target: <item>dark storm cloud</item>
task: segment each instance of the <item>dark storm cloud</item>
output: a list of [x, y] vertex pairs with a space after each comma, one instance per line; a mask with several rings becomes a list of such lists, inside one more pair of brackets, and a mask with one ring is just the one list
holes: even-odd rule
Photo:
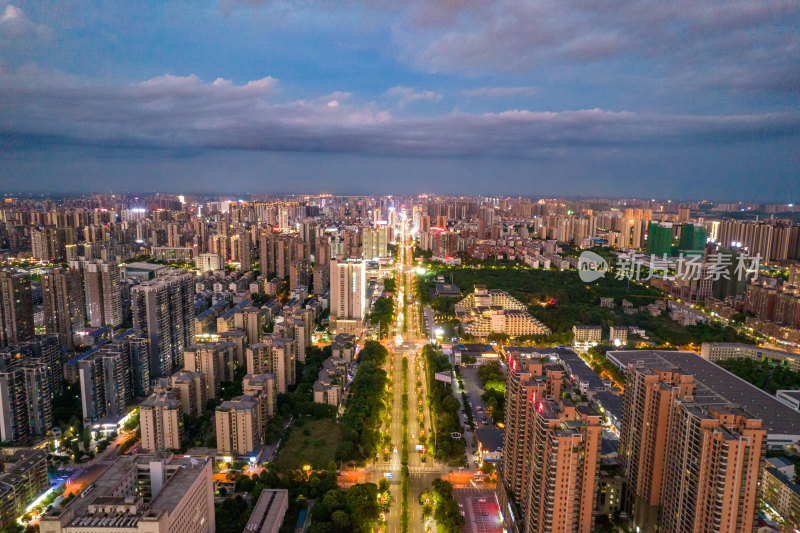
[[[680, 144], [751, 141], [796, 136], [800, 114], [793, 112], [728, 116], [677, 116], [592, 109], [555, 112], [516, 110], [483, 114], [456, 112], [430, 118], [396, 117], [376, 105], [352, 104], [348, 93], [336, 93], [311, 100], [299, 100], [281, 103], [272, 100], [278, 92], [278, 81], [269, 77], [239, 85], [220, 78], [208, 84], [195, 77], [164, 76], [136, 84], [120, 86], [88, 84], [59, 78], [49, 79], [41, 71], [0, 79], [0, 99], [8, 104], [0, 108], [0, 133], [6, 138], [38, 138], [43, 143], [71, 143], [92, 146], [118, 146], [160, 148], [214, 148], [274, 151], [310, 151], [400, 155], [448, 156], [453, 155], [499, 155], [536, 158], [556, 156], [580, 147], [618, 148], [669, 143]], [[386, 93], [408, 101], [437, 98], [436, 94], [399, 87]]]

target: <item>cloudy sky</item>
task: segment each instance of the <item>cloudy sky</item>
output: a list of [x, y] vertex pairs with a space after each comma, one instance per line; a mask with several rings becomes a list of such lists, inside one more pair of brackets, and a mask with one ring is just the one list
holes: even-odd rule
[[725, 1], [467, 0], [208, 1], [126, 2], [0, 0], [0, 191], [108, 191], [418, 193], [635, 196], [800, 201], [800, 0]]

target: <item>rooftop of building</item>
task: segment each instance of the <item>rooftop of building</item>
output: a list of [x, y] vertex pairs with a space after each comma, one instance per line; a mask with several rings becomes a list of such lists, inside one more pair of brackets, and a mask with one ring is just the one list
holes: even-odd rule
[[271, 530], [273, 524], [282, 522], [288, 503], [288, 492], [286, 489], [262, 490], [257, 502], [242, 533], [254, 533]]
[[646, 350], [636, 351], [608, 351], [607, 358], [623, 370], [630, 364], [641, 362], [647, 368], [652, 370], [671, 367], [693, 376], [697, 385], [694, 396], [694, 402], [700, 405], [728, 406], [732, 404], [740, 407], [754, 418], [761, 419], [764, 427], [769, 435], [783, 435], [800, 436], [800, 413], [782, 403], [775, 397], [751, 384], [712, 362], [693, 352]]
[[490, 452], [494, 452], [503, 446], [503, 439], [504, 441], [503, 433], [500, 429], [493, 425], [488, 425], [486, 426], [478, 427], [475, 431], [475, 435], [483, 449]]
[[779, 481], [784, 485], [794, 492], [800, 498], [800, 487], [792, 480], [787, 476], [774, 467], [766, 467], [765, 470]]

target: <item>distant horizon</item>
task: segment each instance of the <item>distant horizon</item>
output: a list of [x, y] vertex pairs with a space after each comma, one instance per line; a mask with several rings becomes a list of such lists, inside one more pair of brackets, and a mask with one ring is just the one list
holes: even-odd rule
[[476, 193], [459, 193], [428, 192], [410, 193], [384, 192], [335, 192], [325, 191], [313, 192], [243, 191], [239, 192], [213, 191], [202, 192], [187, 190], [128, 191], [118, 190], [52, 191], [8, 191], [0, 189], [0, 196], [8, 198], [18, 197], [33, 198], [39, 197], [50, 198], [82, 198], [97, 194], [104, 195], [148, 196], [159, 195], [183, 195], [201, 197], [210, 197], [233, 201], [241, 200], [250, 201], [252, 196], [284, 197], [299, 196], [367, 197], [397, 196], [402, 197], [439, 196], [452, 198], [463, 197], [475, 197], [505, 199], [521, 198], [528, 199], [556, 199], [569, 201], [618, 200], [665, 202], [678, 204], [695, 202], [715, 204], [734, 203], [756, 203], [760, 204], [793, 207], [795, 202], [780, 202], [771, 200], [751, 199], [730, 199], [692, 198], [615, 195], [602, 196], [598, 195], [538, 194], [506, 194], [501, 191], [492, 194]]

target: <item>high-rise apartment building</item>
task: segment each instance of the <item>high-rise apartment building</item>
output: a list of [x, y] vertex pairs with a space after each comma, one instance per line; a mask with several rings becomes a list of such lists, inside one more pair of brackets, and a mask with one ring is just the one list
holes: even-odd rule
[[366, 265], [363, 261], [337, 258], [330, 262], [330, 293], [331, 297], [330, 308], [331, 317], [346, 319], [364, 320], [366, 312]]
[[174, 450], [180, 450], [183, 437], [183, 412], [180, 401], [172, 393], [165, 391], [157, 391], [141, 403], [139, 408], [142, 448], [143, 453], [153, 453]]
[[560, 398], [564, 372], [557, 364], [541, 362], [541, 355], [533, 349], [508, 349], [507, 356], [509, 363], [506, 398], [504, 450], [498, 481], [503, 488], [498, 494], [506, 521], [517, 531], [524, 532], [558, 531], [589, 532], [593, 527], [594, 503], [598, 480], [597, 465], [601, 432], [599, 413], [585, 404], [573, 405], [571, 401]]
[[258, 344], [268, 321], [268, 311], [265, 309], [261, 309], [252, 306], [236, 308], [233, 313], [233, 322], [234, 328], [241, 330], [246, 334], [247, 344]]
[[[628, 481], [626, 501], [634, 526], [642, 531], [658, 531], [680, 533], [702, 531], [752, 531], [759, 499], [759, 479], [766, 441], [766, 431], [762, 426], [762, 420], [716, 394], [714, 390], [696, 381], [693, 373], [659, 356], [659, 352], [624, 352], [610, 352], [610, 359], [618, 363], [627, 363], [626, 391], [623, 397], [622, 429], [619, 455]], [[695, 371], [706, 365], [698, 355], [676, 353], [676, 361], [684, 360], [689, 366], [692, 355], [699, 361]], [[727, 385], [712, 380], [718, 387]]]
[[121, 280], [120, 270], [117, 264], [100, 260], [73, 262], [70, 266], [74, 268], [81, 268], [84, 284], [86, 311], [86, 318], [91, 327], [101, 327], [107, 325], [113, 328], [119, 327], [122, 323]]
[[150, 382], [148, 344], [147, 339], [125, 336], [89, 352], [77, 362], [79, 382], [81, 389], [82, 412], [85, 422], [94, 421], [107, 417], [120, 417], [124, 415], [128, 406], [132, 403], [135, 397], [146, 397], [150, 392]]
[[52, 426], [52, 394], [50, 390], [49, 370], [45, 363], [29, 360], [13, 360], [9, 362], [4, 361], [0, 370], [0, 439], [5, 442], [26, 441], [35, 436], [44, 436]]
[[34, 335], [34, 325], [30, 275], [22, 273], [15, 273], [0, 271], [0, 346], [11, 346], [32, 339]]
[[184, 271], [175, 270], [131, 288], [131, 296], [134, 330], [136, 335], [149, 340], [150, 360], [150, 372], [153, 377], [167, 377], [176, 369], [183, 368], [184, 349], [194, 342], [195, 325], [194, 316], [194, 277]]
[[373, 227], [367, 227], [363, 228], [362, 241], [362, 253], [364, 259], [370, 259], [388, 257], [389, 227], [384, 223]]
[[277, 394], [274, 374], [264, 373], [266, 374], [246, 374], [242, 382], [244, 395], [258, 398], [261, 403], [261, 412], [262, 427], [266, 428], [267, 423], [274, 415], [276, 398]]
[[49, 488], [47, 455], [45, 450], [23, 449], [4, 459], [5, 471], [0, 474], [0, 528], [4, 531], [14, 531], [17, 527], [17, 518], [25, 514], [27, 506]]
[[601, 432], [600, 415], [594, 408], [587, 405], [573, 405], [571, 401], [558, 398], [538, 399], [527, 405], [528, 428], [529, 432], [527, 452], [530, 468], [523, 473], [523, 499], [521, 506], [526, 525], [523, 531], [539, 533], [558, 531], [589, 533], [594, 530], [594, 506], [598, 480], [597, 466], [599, 458]]
[[253, 248], [250, 234], [245, 231], [234, 236], [233, 244], [236, 248], [236, 253], [238, 261], [240, 265], [240, 271], [245, 272], [251, 270], [252, 264], [252, 250]]
[[194, 418], [200, 417], [205, 409], [208, 399], [204, 376], [199, 372], [182, 371], [172, 375], [169, 380], [170, 389], [181, 404], [184, 415]]
[[235, 371], [235, 358], [234, 347], [233, 343], [215, 342], [204, 342], [191, 345], [186, 350], [184, 356], [184, 371], [197, 372], [203, 375], [206, 390], [205, 394], [207, 399], [215, 399], [219, 397], [222, 382], [233, 382]]
[[42, 300], [45, 329], [48, 334], [54, 334], [58, 335], [61, 345], [67, 347], [73, 347], [73, 336], [74, 332], [83, 330], [85, 323], [85, 305], [81, 274], [77, 269], [67, 269], [55, 268], [41, 275]]
[[249, 346], [246, 353], [248, 374], [260, 374], [269, 373], [275, 375], [275, 386], [278, 393], [284, 393], [288, 391], [288, 387], [296, 382], [296, 359], [294, 339], [282, 337], [272, 334], [265, 336], [262, 343]]
[[215, 417], [217, 444], [217, 453], [222, 454], [228, 454], [238, 456], [251, 456], [257, 452], [262, 443], [263, 429], [261, 425], [261, 408], [259, 399], [251, 396], [240, 396], [228, 401], [224, 401], [216, 408]]
[[660, 257], [666, 255], [670, 257], [672, 250], [673, 224], [668, 222], [651, 221], [648, 225], [647, 243], [646, 252], [649, 255], [653, 255]]

